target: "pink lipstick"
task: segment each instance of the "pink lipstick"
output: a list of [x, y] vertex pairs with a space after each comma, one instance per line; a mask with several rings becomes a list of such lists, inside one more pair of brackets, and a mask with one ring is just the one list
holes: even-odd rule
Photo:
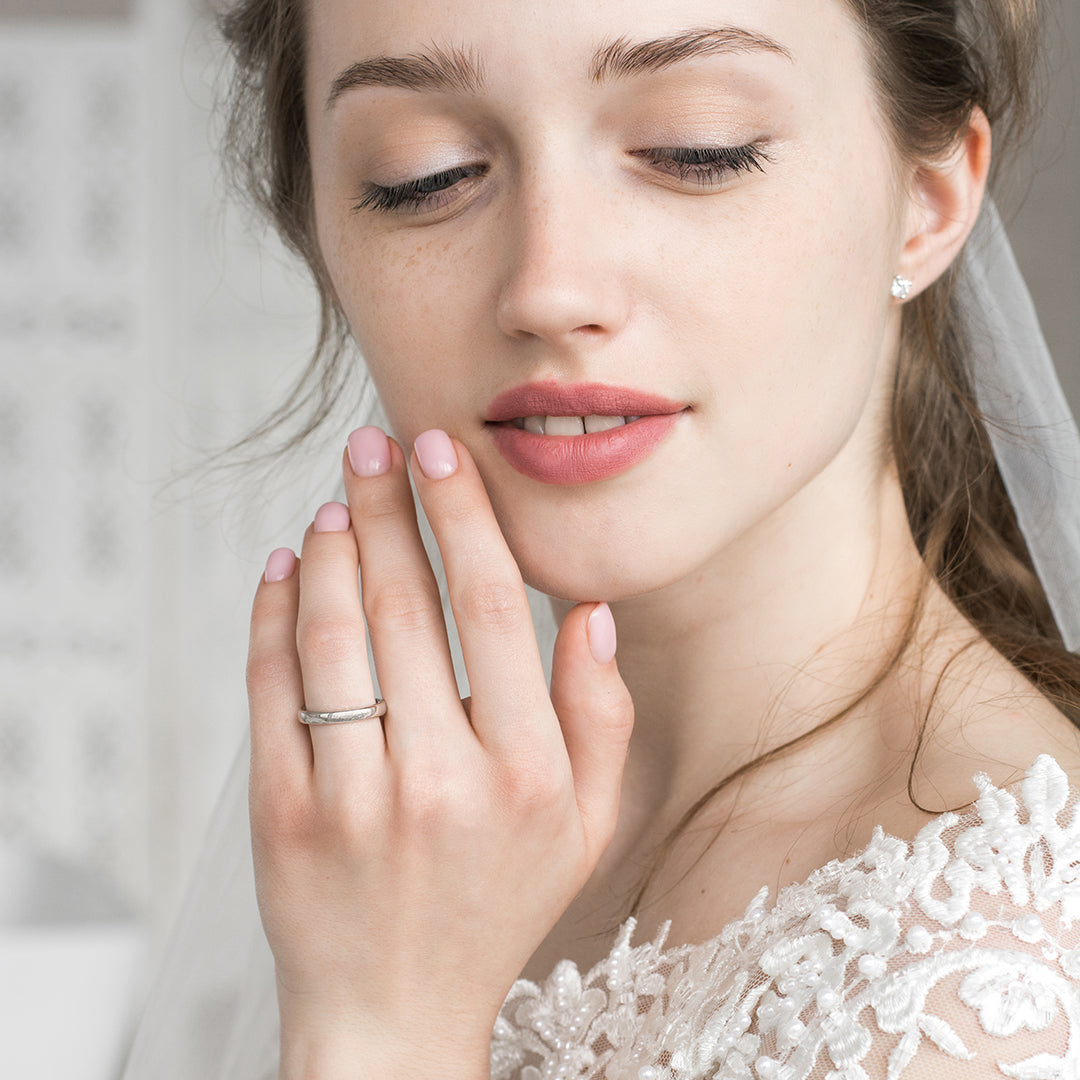
[[672, 429], [688, 406], [649, 392], [597, 383], [568, 384], [551, 381], [525, 384], [500, 393], [490, 405], [485, 417], [496, 448], [516, 471], [541, 482], [560, 485], [590, 483], [620, 474], [647, 458]]

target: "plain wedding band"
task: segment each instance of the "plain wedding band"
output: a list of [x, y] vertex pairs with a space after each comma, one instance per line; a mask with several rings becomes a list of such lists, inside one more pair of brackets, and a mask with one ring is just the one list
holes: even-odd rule
[[377, 699], [373, 704], [360, 708], [345, 710], [324, 712], [299, 709], [299, 720], [303, 723], [309, 725], [321, 725], [347, 723], [383, 717], [388, 710], [384, 699]]

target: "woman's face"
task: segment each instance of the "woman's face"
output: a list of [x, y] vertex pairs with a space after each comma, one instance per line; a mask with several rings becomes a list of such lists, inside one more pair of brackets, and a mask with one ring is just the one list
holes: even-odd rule
[[[839, 0], [572, 0], [535, 4], [506, 0], [310, 0], [306, 89], [318, 241], [337, 294], [375, 379], [395, 434], [407, 445], [421, 430], [439, 426], [461, 439], [476, 458], [506, 536], [528, 582], [570, 599], [618, 599], [699, 577], [705, 567], [767, 537], [782, 549], [837, 530], [878, 479], [898, 314], [888, 292], [903, 242], [903, 201], [857, 29]], [[534, 418], [588, 414], [609, 432], [560, 437], [561, 424]]]

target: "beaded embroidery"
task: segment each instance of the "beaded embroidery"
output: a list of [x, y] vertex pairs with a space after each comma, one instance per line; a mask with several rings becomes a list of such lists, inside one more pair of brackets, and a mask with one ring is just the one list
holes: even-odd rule
[[1018, 786], [996, 789], [984, 775], [975, 778], [980, 795], [971, 808], [935, 818], [909, 843], [877, 830], [864, 852], [821, 868], [802, 883], [786, 887], [770, 908], [767, 888], [758, 892], [744, 915], [708, 942], [663, 951], [666, 925], [651, 944], [631, 945], [634, 919], [624, 923], [607, 958], [583, 976], [572, 961], [561, 961], [542, 985], [519, 979], [501, 1010], [492, 1041], [492, 1080], [705, 1080], [867, 1080], [870, 1076], [902, 1080], [915, 1057], [934, 1056], [945, 1077], [953, 1060], [987, 1061], [988, 1073], [1023, 1080], [1065, 1080], [1080, 1077], [1080, 926], [1080, 804], [1058, 764], [1041, 755]]

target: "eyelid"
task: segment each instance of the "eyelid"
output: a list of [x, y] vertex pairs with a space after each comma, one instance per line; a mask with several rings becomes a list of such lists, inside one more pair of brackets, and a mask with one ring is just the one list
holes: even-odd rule
[[[764, 171], [762, 162], [771, 160], [759, 141], [736, 146], [684, 146], [658, 147], [631, 151], [631, 156], [645, 159], [654, 166], [676, 165], [680, 182], [695, 180], [703, 187], [718, 184], [727, 176], [741, 172]], [[484, 176], [488, 171], [487, 164], [466, 164], [445, 169], [394, 185], [369, 184], [352, 207], [353, 212], [371, 211], [389, 214], [421, 213], [441, 208], [462, 181]]]
[[708, 146], [690, 147], [685, 146], [657, 147], [633, 151], [632, 156], [643, 158], [654, 164], [672, 162], [688, 169], [697, 168], [712, 168], [737, 172], [764, 171], [763, 162], [772, 161], [760, 141], [739, 145]]
[[450, 192], [460, 181], [487, 174], [488, 166], [481, 164], [466, 164], [445, 169], [394, 185], [369, 184], [360, 198], [351, 208], [356, 212], [368, 210], [387, 213], [400, 212], [419, 212], [424, 209], [435, 208], [429, 204], [445, 192]]

